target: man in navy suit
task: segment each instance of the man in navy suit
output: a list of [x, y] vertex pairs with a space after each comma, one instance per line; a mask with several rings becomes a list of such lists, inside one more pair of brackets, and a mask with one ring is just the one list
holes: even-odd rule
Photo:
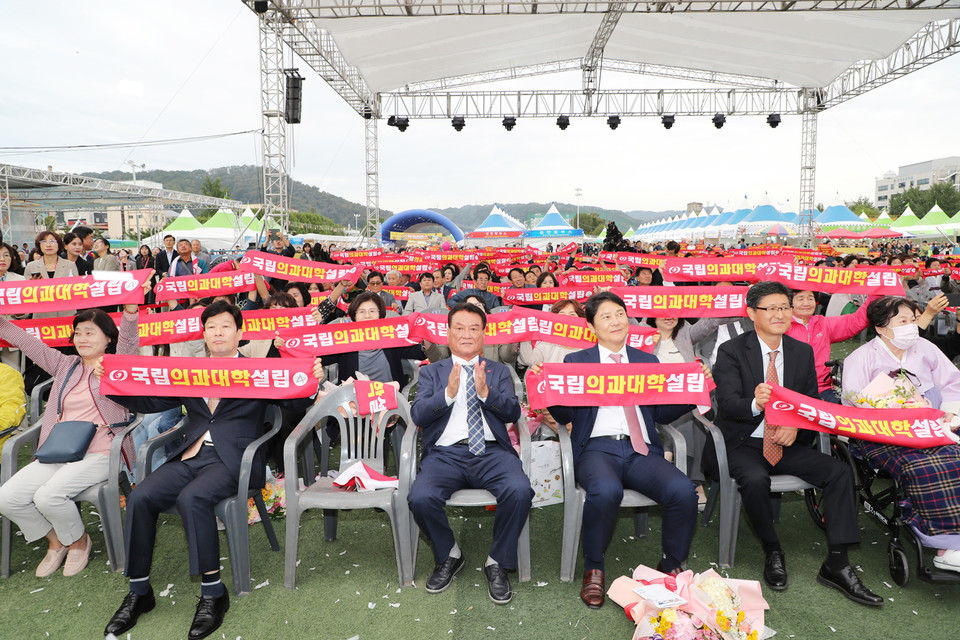
[[[813, 432], [766, 423], [764, 411], [775, 384], [819, 400], [813, 350], [809, 345], [785, 335], [790, 326], [792, 315], [792, 292], [781, 283], [767, 281], [755, 284], [748, 291], [745, 306], [755, 329], [731, 339], [719, 347], [715, 364], [717, 411], [716, 424], [723, 434], [730, 474], [737, 482], [744, 509], [760, 540], [765, 553], [764, 580], [771, 589], [781, 591], [788, 587], [785, 557], [774, 527], [774, 513], [770, 498], [770, 474], [794, 475], [822, 489], [829, 554], [817, 577], [819, 583], [838, 590], [853, 601], [870, 606], [882, 606], [884, 601], [864, 585], [848, 560], [848, 547], [860, 541], [853, 476], [849, 466], [812, 448]], [[709, 438], [703, 458], [705, 470], [713, 477], [719, 476], [713, 442]]]
[[437, 565], [425, 586], [427, 593], [443, 592], [464, 565], [464, 559], [451, 530], [445, 510], [446, 500], [457, 490], [469, 488], [485, 489], [497, 497], [492, 546], [484, 565], [490, 598], [497, 604], [509, 603], [513, 595], [506, 571], [516, 569], [518, 538], [527, 518], [534, 493], [509, 438], [506, 424], [520, 419], [521, 410], [508, 369], [500, 363], [480, 359], [483, 349], [486, 317], [480, 307], [462, 302], [448, 313], [448, 342], [452, 357], [424, 367], [421, 371], [416, 398], [411, 409], [412, 421], [423, 430], [422, 455], [419, 471], [408, 496], [408, 502], [417, 524], [430, 540]]
[[[130, 590], [105, 629], [105, 634], [121, 635], [133, 627], [141, 614], [154, 609], [155, 601], [149, 578], [158, 514], [175, 505], [182, 518], [188, 545], [190, 574], [201, 574], [201, 596], [188, 636], [192, 640], [206, 637], [219, 627], [229, 606], [229, 596], [220, 578], [219, 537], [214, 510], [221, 500], [236, 494], [242, 457], [247, 446], [263, 434], [266, 409], [269, 400], [237, 398], [196, 398], [109, 396], [115, 401], [136, 412], [154, 413], [182, 406], [186, 408], [186, 438], [162, 466], [138, 484], [127, 500], [125, 540], [127, 563], [125, 573], [130, 580]], [[225, 301], [215, 301], [201, 315], [204, 339], [212, 357], [219, 358], [241, 357], [237, 350], [242, 334], [242, 318], [239, 308]], [[263, 486], [265, 475], [265, 453], [262, 448], [254, 459], [250, 487]], [[290, 409], [303, 409], [312, 401], [309, 397], [283, 402]], [[321, 362], [317, 359], [313, 374], [319, 379], [324, 375]]]
[[[664, 459], [662, 446], [654, 423], [671, 423], [692, 408], [687, 405], [576, 407], [553, 406], [548, 409], [559, 424], [573, 423], [571, 434], [576, 480], [587, 491], [583, 512], [582, 543], [584, 554], [584, 574], [580, 597], [591, 608], [601, 608], [605, 598], [604, 553], [613, 533], [617, 513], [625, 487], [642, 493], [663, 505], [662, 554], [658, 569], [668, 573], [678, 573], [687, 558], [697, 519], [697, 497], [694, 483], [675, 466]], [[625, 303], [611, 292], [601, 292], [590, 298], [585, 305], [586, 320], [598, 339], [598, 346], [566, 355], [564, 363], [657, 363], [656, 357], [626, 345], [629, 324]]]

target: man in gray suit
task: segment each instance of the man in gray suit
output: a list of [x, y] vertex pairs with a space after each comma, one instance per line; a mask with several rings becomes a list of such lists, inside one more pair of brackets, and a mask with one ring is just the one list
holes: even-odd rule
[[432, 309], [446, 310], [447, 306], [442, 293], [434, 288], [435, 282], [434, 275], [428, 272], [421, 275], [419, 282], [420, 286], [420, 290], [411, 292], [404, 308], [403, 315], [409, 315], [415, 312], [420, 312]]

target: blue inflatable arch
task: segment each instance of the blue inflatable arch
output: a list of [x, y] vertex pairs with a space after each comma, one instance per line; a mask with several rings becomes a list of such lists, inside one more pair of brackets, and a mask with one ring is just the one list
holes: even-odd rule
[[457, 243], [462, 243], [464, 239], [464, 234], [452, 221], [440, 214], [429, 210], [419, 209], [412, 209], [395, 214], [381, 224], [381, 239], [382, 243], [393, 242], [390, 238], [390, 232], [406, 232], [415, 233], [431, 225], [440, 225], [449, 232]]

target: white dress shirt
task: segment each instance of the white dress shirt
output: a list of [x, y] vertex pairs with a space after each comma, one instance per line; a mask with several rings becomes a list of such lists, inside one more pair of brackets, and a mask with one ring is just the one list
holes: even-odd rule
[[[617, 435], [629, 435], [629, 428], [626, 418], [625, 409], [629, 411], [630, 407], [615, 406], [600, 406], [598, 410], [596, 421], [590, 437]], [[625, 343], [619, 352], [613, 352], [598, 344], [601, 364], [615, 364], [610, 355], [614, 353], [619, 353], [621, 357], [621, 363], [629, 363]], [[642, 413], [637, 406], [632, 408], [637, 414], [642, 430], [643, 439], [647, 444], [651, 443], [645, 421]]]
[[[467, 415], [467, 371], [461, 370], [459, 389], [455, 398], [451, 399], [444, 394], [448, 406], [453, 405], [446, 427], [437, 441], [436, 446], [449, 446], [468, 438]], [[479, 366], [479, 355], [468, 361], [464, 360], [456, 355], [451, 355], [452, 362], [461, 366]], [[489, 441], [496, 440], [481, 409], [481, 416], [484, 432], [484, 440]], [[478, 396], [481, 402], [485, 402], [487, 398]]]
[[[775, 366], [781, 386], [784, 378], [784, 368], [783, 341], [781, 336], [780, 344], [777, 349], [777, 354], [775, 360]], [[773, 350], [765, 342], [758, 337], [762, 358], [762, 368], [765, 380], [770, 357], [769, 355]], [[763, 439], [765, 423], [765, 418], [752, 433], [750, 437]], [[754, 416], [758, 416], [761, 412], [757, 405], [755, 398], [750, 405]]]

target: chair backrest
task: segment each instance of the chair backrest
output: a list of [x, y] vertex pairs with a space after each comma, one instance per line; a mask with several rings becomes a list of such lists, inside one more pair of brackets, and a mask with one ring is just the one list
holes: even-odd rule
[[309, 411], [305, 417], [319, 432], [324, 446], [329, 446], [328, 435], [325, 426], [329, 418], [335, 421], [339, 428], [341, 439], [340, 468], [344, 469], [359, 460], [379, 472], [384, 471], [384, 433], [391, 419], [395, 416], [406, 424], [410, 424], [410, 405], [398, 390], [397, 395], [398, 408], [363, 416], [356, 412], [356, 391], [352, 382], [340, 387], [326, 396]]

